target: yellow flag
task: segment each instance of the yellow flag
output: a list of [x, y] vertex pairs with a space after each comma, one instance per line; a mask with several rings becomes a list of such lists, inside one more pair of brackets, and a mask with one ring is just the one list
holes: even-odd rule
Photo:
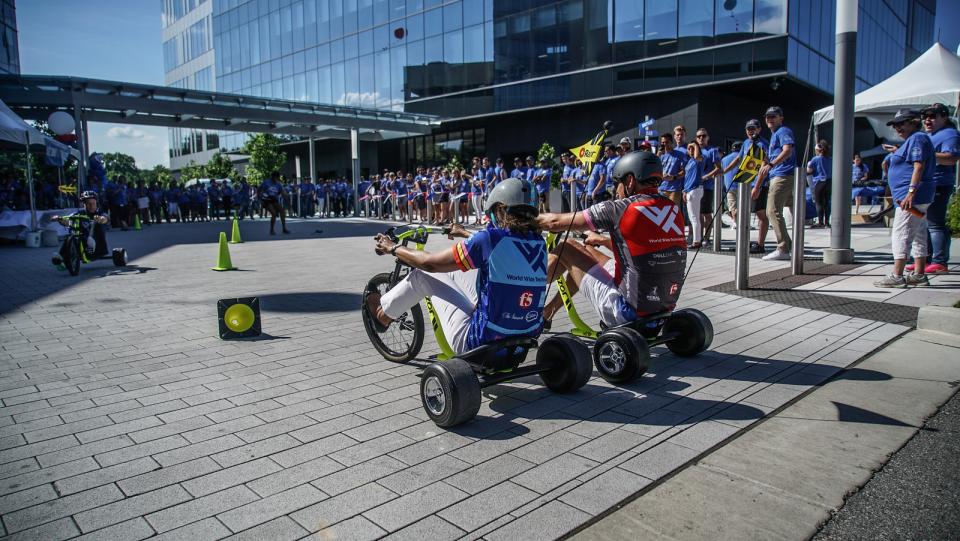
[[581, 161], [588, 170], [599, 158], [601, 150], [601, 145], [593, 143], [593, 139], [580, 146], [570, 149], [570, 151], [575, 157]]
[[77, 190], [77, 186], [72, 184], [70, 185], [63, 185], [59, 186], [59, 190], [61, 193], [70, 194], [75, 194]]
[[757, 178], [764, 161], [765, 155], [762, 147], [758, 144], [752, 144], [746, 152], [739, 165], [738, 170], [734, 177], [734, 182], [751, 184]]

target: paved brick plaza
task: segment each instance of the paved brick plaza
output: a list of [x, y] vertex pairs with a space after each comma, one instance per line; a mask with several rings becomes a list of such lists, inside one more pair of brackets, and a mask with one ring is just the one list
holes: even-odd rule
[[[221, 223], [151, 227], [142, 232], [110, 233], [111, 244], [128, 248], [133, 266], [121, 272], [105, 261], [85, 267], [75, 279], [49, 265], [50, 249], [0, 248], [0, 532], [16, 539], [56, 540], [94, 532], [97, 539], [141, 539], [157, 534], [164, 539], [298, 539], [317, 532], [318, 539], [415, 538], [551, 539], [565, 534], [691, 460], [904, 331], [903, 326], [794, 307], [704, 290], [732, 279], [734, 258], [701, 253], [680, 302], [707, 312], [717, 331], [712, 349], [695, 359], [680, 361], [661, 347], [651, 372], [634, 384], [615, 387], [596, 377], [574, 395], [553, 395], [532, 378], [487, 388], [477, 420], [448, 433], [428, 421], [418, 399], [418, 373], [424, 362], [401, 366], [384, 361], [367, 342], [358, 311], [361, 289], [370, 275], [388, 269], [392, 261], [373, 255], [370, 237], [383, 226], [358, 222], [293, 222], [294, 236], [267, 237], [265, 223], [242, 224], [246, 244], [230, 246], [238, 272], [212, 273]], [[225, 342], [216, 337], [216, 299], [259, 295], [263, 308], [264, 340]], [[753, 271], [780, 269], [788, 263], [751, 262]], [[437, 351], [429, 335], [422, 356]], [[437, 237], [434, 247], [450, 245]]]

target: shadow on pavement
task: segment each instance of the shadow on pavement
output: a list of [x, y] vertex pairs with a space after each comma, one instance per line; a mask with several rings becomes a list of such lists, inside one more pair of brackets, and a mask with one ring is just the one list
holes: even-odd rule
[[260, 295], [261, 309], [265, 311], [276, 312], [307, 313], [338, 312], [359, 309], [361, 304], [362, 295], [358, 293], [326, 292], [295, 292], [293, 293], [283, 293]]
[[[158, 268], [138, 265], [136, 260], [172, 246], [204, 244], [210, 245], [210, 266], [216, 261], [217, 240], [221, 231], [231, 236], [231, 221], [220, 221], [199, 223], [166, 224], [147, 226], [141, 231], [125, 231], [111, 230], [106, 237], [110, 248], [125, 247], [131, 264], [121, 268], [113, 267], [109, 261], [98, 261], [82, 267], [79, 276], [72, 277], [65, 271], [57, 271], [51, 263], [51, 255], [57, 251], [56, 246], [36, 249], [26, 248], [22, 245], [0, 246], [0, 274], [7, 277], [19, 277], [19, 281], [30, 287], [5, 287], [0, 294], [0, 314], [8, 313], [19, 306], [31, 303], [91, 279], [115, 276], [145, 274]], [[322, 247], [322, 241], [357, 237], [370, 239], [372, 248], [372, 237], [390, 227], [388, 223], [327, 219], [323, 220], [290, 220], [287, 225], [293, 234], [270, 236], [268, 220], [240, 221], [241, 235], [246, 244], [279, 241], [313, 241], [313, 246]], [[360, 305], [358, 301], [349, 308]], [[249, 268], [241, 271], [253, 272]]]
[[913, 426], [908, 424], [881, 414], [843, 403], [832, 401], [837, 409], [839, 421], [872, 424], [876, 424], [894, 426], [904, 426], [902, 427]]

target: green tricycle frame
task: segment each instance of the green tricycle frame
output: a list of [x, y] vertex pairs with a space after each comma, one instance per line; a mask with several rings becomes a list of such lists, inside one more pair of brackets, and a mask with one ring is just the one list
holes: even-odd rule
[[[531, 337], [519, 337], [500, 340], [457, 354], [449, 344], [431, 298], [426, 296], [425, 303], [440, 352], [432, 357], [433, 362], [424, 369], [421, 375], [420, 395], [425, 412], [440, 427], [450, 427], [471, 420], [479, 410], [482, 388], [530, 375], [538, 375], [550, 390], [560, 393], [574, 392], [584, 386], [592, 375], [592, 364], [588, 347], [571, 334], [555, 335], [541, 342]], [[365, 329], [372, 344], [383, 357], [391, 362], [406, 363], [415, 358], [422, 347], [425, 329], [423, 314], [419, 304], [414, 305], [380, 333], [367, 307], [367, 297], [374, 292], [385, 293], [410, 273], [412, 269], [397, 259], [393, 271], [374, 275], [364, 289], [361, 310]], [[420, 226], [389, 228], [385, 233], [393, 242], [409, 248], [412, 244], [418, 250], [423, 250], [431, 233], [449, 234], [449, 230]], [[531, 349], [537, 349], [535, 364], [521, 366]], [[400, 347], [384, 342], [388, 335], [400, 342]]]

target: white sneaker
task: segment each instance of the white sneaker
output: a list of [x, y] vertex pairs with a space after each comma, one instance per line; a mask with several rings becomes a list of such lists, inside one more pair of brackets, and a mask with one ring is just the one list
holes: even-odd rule
[[791, 254], [781, 251], [779, 248], [761, 258], [764, 260], [791, 260]]

